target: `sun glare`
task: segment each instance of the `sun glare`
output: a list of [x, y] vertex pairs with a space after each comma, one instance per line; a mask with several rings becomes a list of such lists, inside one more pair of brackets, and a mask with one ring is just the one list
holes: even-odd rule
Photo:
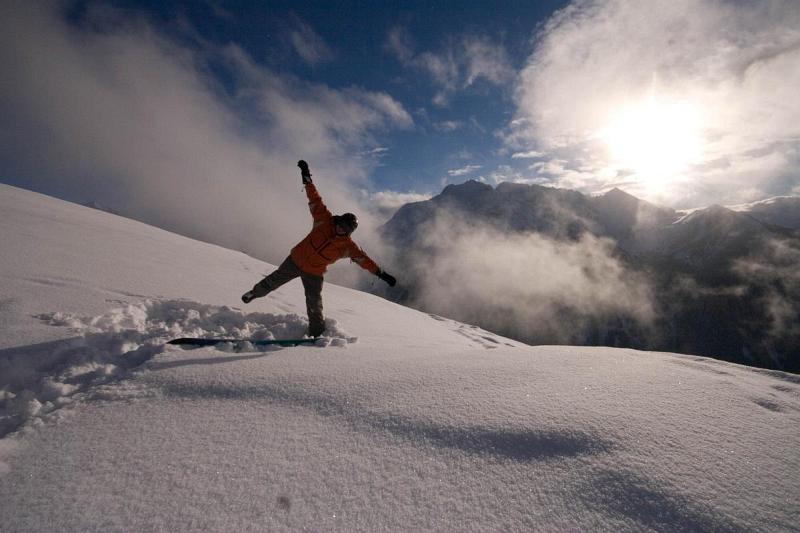
[[693, 163], [698, 161], [702, 152], [702, 138], [700, 134], [699, 112], [689, 103], [673, 103], [660, 101], [651, 97], [645, 102], [622, 109], [613, 114], [608, 126], [601, 132], [600, 137], [607, 145], [611, 165], [617, 169], [632, 172], [636, 179], [653, 191], [662, 190], [671, 183], [680, 179], [685, 170]]

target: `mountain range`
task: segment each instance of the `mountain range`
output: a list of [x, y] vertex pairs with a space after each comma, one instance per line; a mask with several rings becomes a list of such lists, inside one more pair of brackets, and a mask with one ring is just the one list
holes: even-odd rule
[[[583, 320], [582, 335], [566, 339], [571, 343], [622, 346], [689, 353], [770, 368], [800, 370], [800, 332], [794, 324], [800, 323], [800, 278], [793, 267], [800, 258], [800, 198], [786, 197], [729, 208], [718, 205], [683, 212], [655, 205], [615, 188], [600, 196], [588, 196], [576, 191], [534, 185], [502, 183], [495, 187], [474, 180], [449, 186], [432, 199], [403, 205], [382, 228], [382, 235], [398, 252], [396, 259], [408, 280], [405, 291], [396, 295], [400, 302], [426, 310], [445, 298], [427, 299], [425, 278], [431, 266], [440, 262], [443, 249], [456, 238], [448, 234], [454, 226], [470, 227], [466, 238], [489, 230], [494, 240], [526, 237], [559, 246], [587, 247], [588, 241], [605, 243], [609, 255], [631, 280], [646, 284], [654, 316], [644, 319], [633, 312], [582, 312], [574, 302], [559, 307], [556, 322]], [[513, 313], [538, 304], [534, 297], [501, 312], [480, 300], [466, 306], [462, 297], [457, 307], [444, 309], [451, 316], [530, 343], [565, 343], [545, 321], [509, 327]], [[525, 257], [496, 250], [497, 263], [537, 261], [535, 246]]]

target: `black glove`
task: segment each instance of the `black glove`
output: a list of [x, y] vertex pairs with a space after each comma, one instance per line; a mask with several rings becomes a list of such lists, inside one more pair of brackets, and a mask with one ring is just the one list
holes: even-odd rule
[[378, 277], [387, 283], [390, 287], [394, 287], [395, 286], [397, 281], [396, 278], [381, 269], [377, 274]]
[[305, 160], [301, 160], [296, 164], [301, 170], [301, 175], [303, 183], [307, 184], [311, 182], [311, 174], [307, 164]]

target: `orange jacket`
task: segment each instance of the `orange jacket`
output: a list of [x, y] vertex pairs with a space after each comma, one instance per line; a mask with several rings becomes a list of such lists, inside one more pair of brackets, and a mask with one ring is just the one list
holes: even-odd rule
[[373, 274], [377, 274], [380, 270], [377, 264], [365, 254], [363, 250], [353, 242], [349, 236], [336, 236], [335, 226], [332, 215], [323, 202], [313, 183], [308, 183], [305, 188], [313, 221], [313, 228], [307, 236], [291, 250], [291, 258], [300, 269], [309, 274], [323, 276], [328, 266], [343, 257], [350, 257], [352, 261]]

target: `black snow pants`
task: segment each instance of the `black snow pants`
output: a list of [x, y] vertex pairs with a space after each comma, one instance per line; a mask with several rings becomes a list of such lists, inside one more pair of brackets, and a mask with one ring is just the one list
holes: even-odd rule
[[277, 270], [267, 276], [253, 287], [252, 291], [255, 297], [262, 297], [295, 278], [300, 277], [304, 287], [309, 325], [309, 335], [315, 337], [320, 335], [325, 329], [323, 313], [322, 295], [323, 277], [310, 274], [303, 271], [292, 261], [291, 257], [287, 257]]

